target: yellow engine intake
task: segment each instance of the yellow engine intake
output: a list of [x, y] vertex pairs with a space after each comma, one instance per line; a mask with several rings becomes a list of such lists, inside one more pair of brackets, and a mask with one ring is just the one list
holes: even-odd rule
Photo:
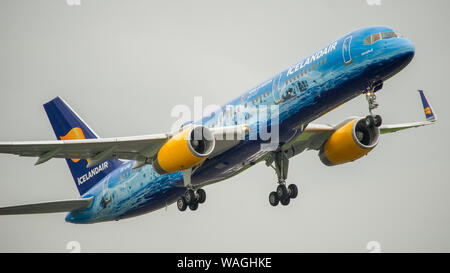
[[367, 126], [365, 118], [355, 118], [355, 119], [347, 123], [335, 131], [323, 145], [319, 153], [319, 157], [324, 164], [328, 166], [334, 166], [354, 161], [369, 153], [378, 143], [380, 133], [379, 128], [372, 125]]
[[210, 130], [202, 126], [193, 126], [183, 130], [168, 140], [159, 150], [156, 157], [153, 159], [152, 164], [156, 172], [160, 174], [171, 173], [188, 169], [199, 164], [207, 158], [212, 152], [215, 146], [215, 140], [213, 135]]

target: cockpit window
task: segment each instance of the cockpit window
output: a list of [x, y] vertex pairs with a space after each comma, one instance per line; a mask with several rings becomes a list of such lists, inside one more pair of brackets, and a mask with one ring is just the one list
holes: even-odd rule
[[378, 41], [381, 40], [389, 39], [393, 38], [397, 38], [401, 37], [399, 34], [393, 31], [387, 31], [389, 32], [385, 32], [373, 34], [369, 36], [364, 39], [364, 45], [369, 45], [373, 44]]
[[386, 32], [382, 33], [382, 39], [384, 39], [397, 38], [398, 36], [395, 32], [391, 31], [390, 32]]
[[381, 33], [377, 33], [377, 34], [372, 35], [372, 43], [374, 43], [382, 39]]

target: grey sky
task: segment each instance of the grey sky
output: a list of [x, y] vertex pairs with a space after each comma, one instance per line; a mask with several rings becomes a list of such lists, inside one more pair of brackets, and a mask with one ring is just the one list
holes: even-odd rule
[[[389, 25], [413, 41], [416, 47], [416, 57], [406, 69], [385, 84], [377, 99], [381, 105], [377, 112], [383, 116], [385, 124], [423, 120], [424, 116], [416, 89], [423, 88], [440, 120], [437, 125], [384, 136], [376, 149], [366, 157], [356, 163], [329, 168], [321, 164], [316, 152], [307, 152], [290, 161], [289, 181], [300, 186], [300, 196], [287, 207], [270, 207], [267, 196], [276, 186], [276, 174], [262, 163], [227, 181], [206, 187], [208, 201], [195, 212], [180, 213], [175, 206], [128, 220], [84, 226], [65, 223], [63, 214], [0, 217], [0, 251], [48, 251], [65, 252], [68, 241], [79, 240], [83, 251], [198, 251], [202, 252], [259, 251], [350, 251], [365, 252], [368, 241], [380, 241], [382, 251], [450, 251], [449, 176], [447, 169], [449, 129], [447, 125], [449, 93], [446, 86], [449, 56], [448, 19], [449, 1], [381, 0], [381, 6], [369, 6], [365, 0], [265, 1], [142, 1], [81, 0], [81, 6], [68, 6], [65, 0], [44, 1], [4, 0], [0, 3], [0, 141], [55, 139], [41, 104], [58, 95], [64, 98], [99, 135], [106, 137], [135, 135], [166, 132], [176, 119], [170, 116], [171, 108], [178, 104], [193, 105], [193, 96], [203, 96], [205, 104], [223, 104], [335, 39], [357, 28], [372, 25]], [[0, 206], [79, 197], [64, 160], [54, 160], [37, 167], [33, 166], [35, 159], [0, 155]], [[350, 115], [367, 115], [367, 105], [362, 95], [321, 118], [320, 122], [336, 124]]]

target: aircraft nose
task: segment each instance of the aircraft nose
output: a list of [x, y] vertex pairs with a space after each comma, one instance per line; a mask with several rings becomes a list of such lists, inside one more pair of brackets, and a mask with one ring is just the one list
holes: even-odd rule
[[400, 38], [399, 40], [400, 44], [398, 52], [398, 55], [402, 62], [402, 63], [407, 64], [412, 60], [415, 54], [415, 47], [413, 43], [409, 40], [405, 38]]
[[391, 51], [392, 56], [391, 61], [391, 65], [397, 69], [401, 69], [405, 67], [411, 62], [414, 57], [415, 53], [415, 47], [413, 43], [409, 40], [405, 38], [398, 38], [398, 39], [391, 41], [394, 43], [392, 43], [388, 46], [387, 47], [389, 51]]
[[414, 57], [415, 53], [415, 47], [413, 43], [409, 40], [407, 39], [403, 39], [405, 40], [405, 44], [404, 46], [406, 54], [405, 52], [405, 54], [409, 56], [412, 59]]

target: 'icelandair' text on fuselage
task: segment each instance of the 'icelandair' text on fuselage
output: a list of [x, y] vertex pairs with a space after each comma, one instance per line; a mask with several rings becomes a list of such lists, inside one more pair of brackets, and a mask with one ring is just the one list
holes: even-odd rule
[[337, 41], [335, 41], [335, 42], [326, 47], [307, 58], [302, 62], [298, 63], [290, 68], [287, 73], [287, 77], [294, 73], [301, 69], [302, 69], [307, 65], [316, 61], [335, 50], [337, 45]]
[[82, 176], [77, 178], [78, 182], [78, 185], [80, 185], [84, 183], [94, 176], [98, 174], [100, 172], [108, 168], [108, 162], [104, 162], [104, 163], [94, 168], [86, 174], [85, 174]]

